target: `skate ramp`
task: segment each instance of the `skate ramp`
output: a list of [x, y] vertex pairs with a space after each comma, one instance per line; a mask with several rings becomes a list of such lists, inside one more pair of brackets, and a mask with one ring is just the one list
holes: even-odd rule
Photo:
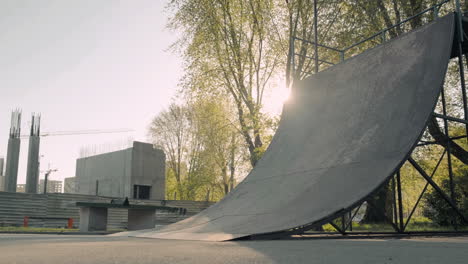
[[219, 241], [285, 230], [323, 221], [355, 205], [383, 184], [408, 157], [420, 137], [433, 110], [443, 83], [451, 50], [454, 27], [454, 16], [450, 15], [363, 53], [297, 83], [293, 89], [291, 99], [285, 104], [279, 127], [268, 149], [258, 164], [245, 179], [221, 201], [195, 216], [159, 230], [146, 230], [124, 234], [132, 236], [156, 238]]

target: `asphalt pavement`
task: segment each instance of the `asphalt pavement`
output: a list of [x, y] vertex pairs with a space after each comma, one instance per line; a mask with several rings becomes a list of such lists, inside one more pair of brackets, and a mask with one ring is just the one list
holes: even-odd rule
[[345, 239], [305, 240], [248, 241], [226, 242], [211, 242], [133, 238], [103, 236], [71, 235], [0, 234], [0, 264], [42, 263], [53, 264], [61, 263], [66, 264], [84, 263], [89, 264], [108, 264], [112, 263], [133, 264], [150, 264], [201, 263], [205, 264], [216, 263], [371, 263], [426, 263], [468, 263], [468, 237], [454, 238], [382, 239], [369, 239], [349, 240]]

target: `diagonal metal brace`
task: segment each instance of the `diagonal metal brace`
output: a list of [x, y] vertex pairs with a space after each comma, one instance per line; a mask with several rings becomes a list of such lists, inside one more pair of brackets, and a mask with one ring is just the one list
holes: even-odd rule
[[452, 208], [462, 219], [464, 222], [468, 224], [468, 220], [460, 211], [456, 205], [444, 192], [432, 179], [416, 161], [411, 157], [408, 160], [412, 165], [426, 180], [442, 197]]
[[346, 232], [332, 221], [330, 221], [329, 224], [333, 226], [332, 227], [336, 229], [337, 231], [343, 235], [346, 235]]
[[361, 203], [357, 208], [353, 215], [351, 216], [346, 225], [345, 230], [346, 230], [351, 227], [352, 223], [353, 220], [359, 211], [359, 210], [361, 207], [363, 203]]

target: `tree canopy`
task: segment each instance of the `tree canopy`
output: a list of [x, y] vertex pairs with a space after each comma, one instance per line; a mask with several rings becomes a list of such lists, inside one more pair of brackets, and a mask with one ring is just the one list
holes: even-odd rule
[[[258, 161], [266, 149], [276, 128], [279, 117], [265, 111], [266, 94], [282, 85], [291, 87], [295, 81], [330, 66], [327, 62], [336, 63], [429, 22], [435, 17], [432, 11], [395, 27], [381, 35], [348, 49], [343, 55], [332, 49], [314, 46], [315, 39], [321, 44], [341, 50], [440, 2], [436, 0], [317, 0], [317, 17], [314, 17], [314, 0], [171, 0], [166, 4], [169, 15], [168, 28], [180, 32], [180, 39], [172, 45], [172, 50], [180, 54], [184, 60], [184, 73], [179, 86], [182, 98], [156, 117], [151, 124], [149, 134], [154, 143], [160, 146], [166, 151], [168, 166], [168, 198], [218, 200], [231, 190], [235, 185]], [[435, 143], [419, 149], [413, 154], [427, 170], [433, 169], [442, 153], [447, 147], [448, 140], [441, 121], [433, 118], [422, 140]], [[457, 61], [450, 62], [445, 88], [449, 115], [462, 117], [463, 111], [459, 104], [460, 98]], [[425, 183], [409, 165], [403, 165], [403, 192], [408, 201], [404, 208], [409, 208], [417, 199]], [[465, 139], [451, 141], [453, 165], [460, 179], [465, 179], [464, 169], [468, 163], [468, 153]], [[374, 202], [385, 208], [390, 213], [392, 199], [389, 185], [374, 197]], [[445, 156], [434, 178], [442, 185], [447, 176], [444, 169], [448, 166]], [[428, 195], [424, 201], [427, 210], [420, 210], [416, 214], [431, 216], [430, 211], [437, 207]], [[452, 0], [437, 11], [442, 15], [454, 10], [454, 4]], [[459, 126], [449, 126], [450, 136], [462, 135], [464, 130]], [[368, 211], [364, 220], [372, 221], [372, 212]], [[313, 59], [317, 55], [322, 61], [316, 66]], [[317, 36], [314, 29], [314, 18], [318, 21]], [[464, 9], [468, 9], [468, 1], [461, 1]], [[306, 41], [294, 40], [294, 36]], [[441, 111], [440, 102], [436, 111]]]

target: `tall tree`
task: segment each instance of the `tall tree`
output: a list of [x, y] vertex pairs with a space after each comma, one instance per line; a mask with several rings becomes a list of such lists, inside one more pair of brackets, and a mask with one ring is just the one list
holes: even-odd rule
[[159, 114], [152, 122], [149, 129], [149, 135], [154, 144], [162, 148], [165, 152], [168, 166], [168, 175], [175, 177], [176, 183], [176, 191], [179, 199], [193, 199], [200, 181], [194, 179], [202, 167], [203, 163], [201, 162], [202, 152], [202, 143], [197, 135], [198, 125], [192, 115], [192, 111], [188, 108], [172, 104], [169, 109]]
[[266, 116], [261, 111], [265, 92], [272, 76], [281, 62], [281, 55], [275, 51], [277, 44], [270, 33], [271, 26], [271, 17], [267, 12], [272, 9], [274, 4], [272, 0], [174, 0], [168, 5], [176, 11], [169, 24], [172, 28], [182, 31], [184, 36], [176, 45], [184, 50], [183, 57], [187, 61], [185, 83], [184, 89], [201, 90], [206, 90], [216, 93], [227, 94], [236, 107], [236, 112], [241, 134], [249, 152], [250, 163], [253, 167], [262, 155], [265, 148], [264, 136], [266, 132], [265, 123]]
[[[310, 57], [320, 56], [318, 68], [323, 69], [327, 61], [337, 63], [341, 58], [340, 53], [320, 46], [317, 53], [312, 43], [316, 39], [321, 44], [341, 49], [359, 41], [385, 28], [403, 20], [438, 2], [437, 0], [317, 0], [318, 22], [318, 33], [316, 37], [313, 26], [314, 12], [313, 0], [171, 0], [168, 6], [175, 11], [170, 21], [169, 26], [184, 33], [175, 46], [181, 51], [186, 63], [185, 76], [182, 82], [183, 91], [190, 91], [190, 96], [205, 95], [227, 96], [234, 107], [240, 134], [248, 150], [251, 165], [255, 165], [265, 148], [266, 117], [262, 112], [263, 95], [273, 75], [280, 74], [278, 69], [282, 69], [289, 86], [295, 80], [303, 78], [314, 70], [315, 66]], [[427, 14], [388, 31], [386, 38], [393, 38], [419, 26], [425, 21], [432, 19], [432, 14]], [[429, 125], [428, 134], [435, 139], [438, 144], [446, 148], [448, 139], [437, 120], [433, 119]], [[376, 38], [346, 51], [345, 59], [381, 43], [381, 38]], [[468, 152], [456, 142], [451, 142], [453, 156], [468, 165]], [[375, 203], [390, 211], [388, 185], [376, 197]], [[383, 217], [370, 217], [365, 218], [370, 221], [382, 221]], [[293, 35], [309, 42], [293, 42]], [[468, 7], [468, 1], [462, 1], [464, 6]]]
[[195, 111], [197, 117], [200, 121], [200, 137], [203, 143], [205, 150], [211, 155], [213, 162], [213, 169], [218, 176], [212, 187], [220, 189], [224, 196], [234, 188], [239, 172], [244, 172], [245, 151], [241, 143], [242, 139], [238, 132], [239, 128], [236, 122], [231, 121], [232, 111], [225, 99], [209, 97], [209, 98], [200, 99], [195, 102], [196, 106]]
[[222, 99], [205, 98], [193, 102], [189, 102], [184, 106], [174, 104], [154, 118], [149, 128], [149, 135], [153, 143], [165, 150], [167, 162], [167, 188], [168, 198], [172, 199], [175, 195], [178, 199], [199, 200], [207, 199], [218, 200], [233, 189], [239, 176], [245, 172], [245, 152], [240, 143], [241, 139], [236, 124], [230, 120], [229, 104], [223, 103]]

